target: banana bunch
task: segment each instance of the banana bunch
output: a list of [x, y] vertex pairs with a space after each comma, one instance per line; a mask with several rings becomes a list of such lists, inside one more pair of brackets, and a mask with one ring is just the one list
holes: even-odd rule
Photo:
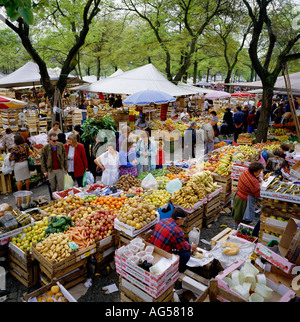
[[223, 156], [222, 156], [219, 162], [219, 164], [215, 171], [218, 174], [223, 176], [227, 176], [231, 171], [231, 166], [232, 156], [231, 154], [227, 154]]
[[202, 172], [194, 174], [190, 180], [189, 179], [188, 184], [194, 184], [197, 186], [202, 184], [204, 185], [204, 189], [207, 194], [209, 194], [216, 190], [219, 186], [215, 182], [214, 184], [213, 179], [210, 171], [202, 171]]
[[183, 207], [184, 208], [190, 208], [194, 206], [194, 204], [200, 200], [204, 199], [206, 195], [205, 190], [205, 186], [202, 184], [198, 185], [194, 182], [189, 181], [186, 185], [181, 188], [181, 189], [174, 192], [171, 198], [172, 203]]

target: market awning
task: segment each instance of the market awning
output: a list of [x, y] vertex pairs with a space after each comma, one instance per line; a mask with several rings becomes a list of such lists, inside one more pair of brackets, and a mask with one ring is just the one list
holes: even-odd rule
[[[23, 66], [10, 74], [1, 78], [0, 81], [0, 88], [6, 88], [27, 87], [41, 85], [41, 78], [38, 65], [32, 62], [28, 62]], [[51, 81], [55, 82], [59, 79], [60, 73], [60, 68], [50, 69], [49, 67], [48, 71]], [[69, 82], [77, 83], [81, 83], [85, 82], [74, 76], [69, 74]]]
[[124, 72], [118, 75], [109, 77], [88, 85], [84, 85], [71, 88], [71, 90], [76, 90], [92, 92], [96, 92], [120, 94], [125, 94], [130, 95], [136, 92], [144, 90], [156, 90], [165, 92], [173, 96], [180, 96], [194, 94], [196, 93], [190, 89], [183, 89], [169, 81], [164, 75], [157, 70], [153, 64], [148, 64], [126, 72]]
[[2, 96], [0, 96], [0, 109], [5, 109], [14, 108], [25, 107], [27, 104], [27, 102], [25, 102], [18, 100]]
[[[300, 93], [300, 72], [296, 72], [298, 73], [289, 74], [290, 81], [291, 85], [291, 90], [296, 93]], [[253, 82], [233, 83], [224, 84], [227, 85], [239, 87], [245, 87], [249, 88], [258, 89], [263, 88], [262, 82], [260, 80], [258, 81]], [[274, 90], [279, 91], [286, 92], [286, 88], [284, 78], [283, 76], [279, 76], [277, 79], [276, 84], [275, 82]]]
[[256, 95], [252, 93], [246, 92], [234, 92], [236, 93], [232, 93], [231, 96], [232, 97], [238, 97], [245, 98], [252, 97], [256, 97]]

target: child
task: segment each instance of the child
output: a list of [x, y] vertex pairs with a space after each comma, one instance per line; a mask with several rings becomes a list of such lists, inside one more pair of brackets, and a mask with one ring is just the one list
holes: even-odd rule
[[158, 169], [162, 168], [165, 163], [165, 151], [163, 150], [164, 146], [164, 142], [163, 141], [159, 141], [158, 144], [158, 150], [156, 156], [156, 169]]
[[105, 185], [112, 186], [118, 180], [119, 174], [119, 154], [116, 150], [114, 143], [108, 143], [107, 146], [107, 151], [102, 154], [96, 159], [94, 161], [97, 166], [102, 169], [102, 183]]

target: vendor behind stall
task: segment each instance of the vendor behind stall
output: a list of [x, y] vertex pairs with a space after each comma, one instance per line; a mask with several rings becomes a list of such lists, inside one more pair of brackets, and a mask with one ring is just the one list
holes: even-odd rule
[[253, 220], [255, 213], [255, 198], [260, 196], [260, 189], [261, 191], [259, 176], [264, 167], [262, 163], [255, 161], [250, 163], [248, 169], [244, 170], [240, 177], [239, 177], [237, 189], [234, 196], [233, 201], [232, 215], [233, 215], [235, 223], [235, 229], [237, 228], [239, 223], [242, 222], [249, 224]]
[[187, 214], [183, 209], [179, 208], [175, 208], [172, 213], [171, 218], [165, 218], [158, 222], [156, 225], [152, 236], [150, 242], [157, 247], [162, 249], [170, 253], [173, 253], [179, 256], [179, 272], [184, 272], [186, 268], [186, 265], [190, 258], [191, 252], [195, 251], [198, 245], [196, 244], [190, 244], [185, 240], [183, 231], [180, 227], [183, 223]]

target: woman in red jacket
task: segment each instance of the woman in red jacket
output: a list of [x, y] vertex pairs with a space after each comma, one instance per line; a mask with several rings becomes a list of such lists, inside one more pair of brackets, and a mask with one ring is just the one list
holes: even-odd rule
[[77, 181], [79, 187], [83, 186], [82, 181], [83, 183], [83, 175], [85, 171], [88, 171], [88, 164], [84, 146], [83, 144], [77, 142], [77, 138], [75, 134], [70, 134], [67, 139], [67, 143], [65, 144], [64, 145], [66, 150], [67, 158], [68, 169], [68, 173], [73, 179]]

